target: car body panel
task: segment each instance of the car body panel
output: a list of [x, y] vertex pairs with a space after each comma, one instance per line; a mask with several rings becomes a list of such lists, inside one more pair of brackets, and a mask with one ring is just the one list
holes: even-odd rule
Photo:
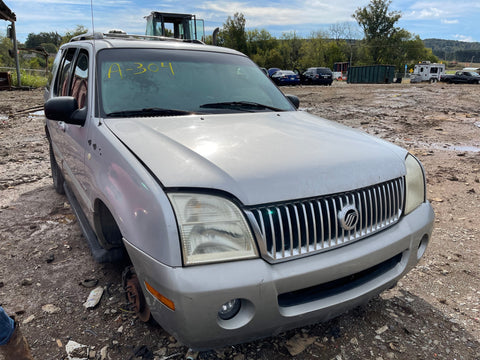
[[[224, 191], [234, 195], [245, 205], [250, 205], [304, 198], [360, 188], [405, 175], [403, 163], [407, 151], [393, 145], [378, 141], [363, 133], [300, 111], [293, 112], [245, 114], [209, 115], [167, 118], [109, 119], [104, 122], [128, 148], [154, 173], [165, 187], [182, 187], [211, 188]], [[156, 152], [152, 152], [149, 144], [155, 143], [165, 151], [166, 156], [161, 156]], [[356, 174], [355, 182], [350, 181], [352, 172]]]
[[[125, 240], [129, 253], [136, 264], [137, 271], [142, 278], [174, 302], [178, 310], [172, 311], [159, 302], [146, 290], [147, 301], [152, 311], [168, 332], [172, 333], [181, 341], [196, 349], [207, 349], [237, 342], [239, 338], [245, 341], [267, 336], [272, 336], [292, 328], [330, 319], [354, 307], [365, 303], [373, 296], [392, 286], [418, 262], [417, 251], [422, 239], [432, 233], [433, 212], [429, 204], [425, 204], [405, 217], [403, 221], [379, 234], [345, 247], [305, 258], [274, 265], [269, 264], [260, 259], [220, 264], [215, 264], [186, 268], [171, 268], [154, 261]], [[280, 306], [278, 297], [283, 294], [309, 288], [359, 273], [375, 264], [380, 264], [399, 255], [393, 265], [383, 270], [379, 276], [359, 282], [357, 286], [347, 291], [338, 290], [327, 296], [293, 306]], [[233, 298], [242, 298], [243, 311], [233, 319], [223, 322], [216, 314], [221, 305]]]

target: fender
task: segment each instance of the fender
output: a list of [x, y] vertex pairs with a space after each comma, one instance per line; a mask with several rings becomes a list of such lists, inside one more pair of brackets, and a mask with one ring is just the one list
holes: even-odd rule
[[[170, 266], [182, 266], [182, 260], [179, 237], [176, 220], [170, 203], [160, 183], [123, 143], [105, 126], [100, 122], [95, 132], [95, 138], [90, 138], [84, 165], [89, 169], [88, 173], [92, 174], [91, 183], [87, 185], [87, 192], [93, 203], [98, 200], [102, 201], [112, 214], [124, 238], [142, 251], [148, 254], [158, 261]], [[94, 224], [92, 212], [90, 224]]]

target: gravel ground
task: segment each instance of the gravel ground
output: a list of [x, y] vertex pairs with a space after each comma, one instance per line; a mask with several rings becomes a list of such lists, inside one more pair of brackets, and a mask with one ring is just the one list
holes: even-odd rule
[[[122, 265], [95, 264], [65, 198], [55, 193], [52, 184], [48, 159], [48, 145], [44, 136], [43, 119], [36, 113], [43, 105], [43, 91], [2, 91], [0, 97], [0, 304], [16, 315], [37, 359], [67, 359], [66, 345], [73, 341], [86, 346], [75, 353], [80, 358], [103, 359], [291, 359], [480, 359], [480, 221], [480, 112], [478, 105], [480, 86], [432, 84], [355, 85], [336, 82], [331, 87], [313, 86], [287, 87], [283, 91], [300, 97], [302, 109], [375, 135], [407, 148], [421, 160], [426, 169], [428, 181], [428, 197], [435, 209], [436, 217], [432, 240], [424, 258], [394, 289], [385, 292], [365, 305], [328, 322], [286, 332], [270, 338], [200, 353], [192, 352], [156, 325], [142, 323], [129, 311], [121, 285]], [[92, 279], [107, 290], [98, 306], [91, 311], [82, 307], [90, 291], [88, 279]]]

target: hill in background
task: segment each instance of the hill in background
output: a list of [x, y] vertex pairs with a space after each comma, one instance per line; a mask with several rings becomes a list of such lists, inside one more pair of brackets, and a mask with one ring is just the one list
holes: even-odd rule
[[453, 40], [435, 39], [424, 39], [423, 41], [426, 47], [432, 49], [433, 54], [437, 56], [440, 59], [446, 61], [453, 61], [469, 63], [480, 63], [480, 42], [466, 42]]

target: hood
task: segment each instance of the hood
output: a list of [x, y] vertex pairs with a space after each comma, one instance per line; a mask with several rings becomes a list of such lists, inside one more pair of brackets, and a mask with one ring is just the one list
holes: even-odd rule
[[156, 176], [165, 188], [200, 188], [221, 190], [234, 195], [245, 205], [267, 203], [311, 197], [357, 189], [405, 175], [404, 159], [407, 151], [394, 145], [355, 130], [301, 111], [279, 112], [203, 115], [117, 119], [106, 119], [105, 124]]

